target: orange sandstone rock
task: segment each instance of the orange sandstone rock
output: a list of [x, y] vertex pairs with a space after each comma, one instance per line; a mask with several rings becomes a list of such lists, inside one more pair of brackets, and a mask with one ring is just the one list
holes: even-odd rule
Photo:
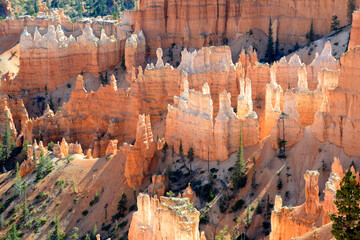
[[117, 151], [118, 140], [110, 140], [110, 141], [106, 150], [106, 151], [105, 155], [114, 155], [118, 152]]
[[[145, 194], [139, 194], [137, 199], [138, 209], [133, 215], [129, 231], [129, 240], [161, 239], [172, 239], [195, 240], [200, 239], [199, 226], [199, 221], [200, 213], [190, 204], [190, 200], [187, 198], [172, 198], [160, 197], [160, 200], [156, 196], [152, 198]], [[203, 234], [201, 239], [204, 239]]]
[[152, 178], [152, 182], [148, 189], [150, 196], [155, 196], [155, 195], [159, 197], [164, 195], [168, 187], [167, 180], [166, 176], [162, 175], [153, 175]]
[[134, 187], [138, 186], [142, 184], [143, 180], [148, 173], [147, 172], [149, 168], [151, 160], [155, 152], [156, 148], [156, 144], [154, 141], [152, 132], [151, 128], [150, 117], [149, 115], [139, 115], [136, 134], [136, 140], [134, 145], [130, 145], [126, 143], [120, 148], [126, 155], [125, 170], [125, 176], [129, 187]]

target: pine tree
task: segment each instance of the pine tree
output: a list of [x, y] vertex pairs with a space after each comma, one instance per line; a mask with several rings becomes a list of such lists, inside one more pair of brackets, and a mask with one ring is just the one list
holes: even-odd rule
[[92, 233], [92, 238], [96, 238], [97, 231], [97, 227], [96, 223], [95, 223]]
[[135, 0], [124, 0], [124, 3], [123, 4], [126, 10], [133, 10], [135, 7]]
[[192, 147], [191, 146], [188, 152], [187, 157], [189, 159], [190, 167], [190, 174], [192, 177], [192, 163], [194, 160], [194, 152]]
[[125, 216], [125, 212], [127, 209], [127, 198], [126, 194], [122, 191], [121, 198], [119, 202], [118, 203], [117, 209], [119, 212], [120, 217], [124, 217]]
[[9, 124], [8, 116], [5, 113], [5, 125], [4, 132], [2, 138], [3, 139], [2, 146], [3, 149], [2, 154], [3, 165], [5, 165], [5, 164], [10, 156], [11, 153], [14, 147], [14, 143], [12, 139], [10, 131]]
[[183, 163], [186, 169], [186, 167], [185, 158], [183, 150], [182, 141], [180, 138], [179, 152], [180, 158]]
[[237, 189], [244, 187], [246, 184], [245, 162], [244, 159], [244, 153], [242, 141], [242, 129], [240, 126], [240, 135], [238, 152], [237, 153], [237, 157], [232, 174], [232, 178], [231, 176], [233, 182], [234, 188]]
[[46, 0], [46, 5], [49, 10], [51, 6], [50, 4], [50, 0]]
[[335, 31], [338, 30], [340, 23], [337, 16], [335, 15], [332, 16], [331, 31]]
[[312, 19], [309, 32], [306, 34], [306, 38], [310, 41], [308, 42], [312, 42], [316, 39], [315, 36], [313, 25], [313, 21]]
[[340, 189], [336, 193], [336, 197], [335, 204], [338, 210], [338, 214], [331, 214], [330, 217], [333, 222], [332, 229], [331, 233], [335, 236], [336, 239], [342, 240], [353, 239], [357, 239], [360, 235], [360, 206], [360, 184], [356, 181], [355, 177], [352, 172], [348, 170], [345, 175], [340, 184]]
[[[50, 173], [53, 169], [53, 163], [48, 155], [44, 156], [40, 156], [39, 163], [35, 165], [36, 178], [39, 180], [43, 178]], [[35, 155], [34, 157], [36, 158]]]
[[348, 0], [347, 9], [347, 13], [348, 23], [351, 24], [352, 22], [352, 15], [355, 10], [356, 6], [355, 5], [355, 0]]
[[3, 229], [5, 226], [5, 222], [4, 213], [1, 213], [0, 216], [0, 229]]
[[26, 190], [24, 191], [24, 195], [23, 210], [22, 220], [25, 224], [29, 219], [29, 211], [27, 201]]
[[39, 12], [39, 8], [37, 0], [34, 0], [34, 9], [35, 13], [38, 13]]
[[267, 46], [265, 54], [265, 58], [264, 60], [269, 63], [273, 62], [274, 60], [274, 45], [272, 27], [272, 21], [270, 17], [269, 24], [268, 33], [268, 37]]
[[19, 164], [17, 161], [16, 166], [15, 177], [14, 181], [14, 185], [15, 191], [17, 195], [21, 195], [24, 189], [24, 184], [22, 180], [21, 175], [19, 173]]
[[60, 225], [59, 218], [59, 213], [57, 210], [55, 213], [55, 219], [53, 220], [54, 224], [54, 229], [49, 238], [49, 240], [57, 240], [61, 239]]
[[14, 223], [8, 233], [6, 237], [6, 240], [20, 240], [21, 238], [19, 236], [19, 232], [17, 230], [16, 223]]

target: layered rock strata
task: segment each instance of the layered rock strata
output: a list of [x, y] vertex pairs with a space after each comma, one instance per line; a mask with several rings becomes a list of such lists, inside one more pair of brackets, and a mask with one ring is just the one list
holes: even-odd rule
[[126, 143], [119, 149], [126, 155], [125, 170], [125, 175], [127, 183], [129, 187], [136, 187], [142, 184], [144, 179], [148, 174], [149, 166], [150, 168], [151, 161], [156, 149], [156, 144], [154, 141], [152, 132], [151, 128], [150, 117], [149, 115], [139, 115], [137, 126], [136, 135], [136, 140], [134, 145], [130, 145]]
[[145, 194], [140, 194], [137, 198], [138, 211], [134, 213], [130, 226], [129, 233], [129, 240], [161, 239], [200, 240], [199, 225], [199, 221], [200, 213], [191, 204], [188, 198], [169, 198], [163, 197], [157, 198], [156, 196], [153, 198]]
[[36, 28], [35, 32], [33, 37], [25, 27], [20, 39], [20, 68], [16, 79], [12, 81], [10, 86], [1, 86], [7, 93], [15, 92], [19, 92], [20, 90], [43, 91], [45, 85], [49, 91], [55, 91], [58, 87], [67, 83], [75, 75], [84, 72], [89, 72], [96, 76], [101, 72], [120, 63], [121, 59], [120, 48], [120, 43], [113, 37], [107, 37], [103, 29], [101, 33], [100, 39], [96, 38], [89, 23], [83, 30], [83, 34], [75, 39], [72, 35], [66, 37], [60, 24], [55, 28], [52, 24], [48, 28], [48, 32], [42, 36]]
[[[231, 95], [225, 91], [220, 94], [219, 101], [220, 105], [218, 114], [214, 121], [213, 114], [213, 106], [208, 83], [203, 84], [202, 92], [198, 92], [193, 90], [189, 90], [188, 81], [184, 82], [184, 90], [179, 97], [174, 97], [174, 106], [168, 105], [168, 113], [166, 121], [166, 127], [165, 138], [169, 145], [173, 145], [177, 153], [181, 142], [185, 153], [192, 147], [196, 156], [204, 159], [215, 160], [226, 160], [229, 154], [236, 151], [239, 141], [240, 127], [242, 129], [245, 146], [256, 144], [259, 139], [258, 132], [257, 117], [256, 113], [252, 111], [252, 105], [250, 96], [242, 96], [243, 99], [239, 101], [239, 109], [244, 108], [245, 114], [239, 118], [234, 112], [231, 106]], [[251, 95], [251, 91], [246, 93]], [[247, 110], [244, 107], [248, 106]]]
[[[271, 216], [271, 221], [272, 231], [270, 235], [270, 239], [282, 240], [289, 239], [300, 236], [312, 230], [313, 227], [319, 227], [330, 222], [329, 213], [334, 213], [338, 212], [334, 203], [336, 192], [339, 188], [340, 178], [335, 171], [332, 171], [328, 180], [325, 185], [324, 193], [325, 197], [323, 202], [320, 202], [319, 197], [319, 192], [318, 181], [319, 173], [316, 171], [307, 171], [304, 176], [305, 182], [305, 194], [306, 200], [304, 204], [294, 207], [283, 207], [282, 204], [281, 197], [277, 196], [274, 209]], [[336, 158], [333, 164], [333, 169], [336, 169], [343, 174], [338, 165], [342, 166]]]
[[[335, 88], [331, 87], [326, 88], [326, 83], [324, 89], [325, 95], [323, 96], [323, 100], [321, 108], [316, 114], [312, 130], [315, 137], [322, 142], [329, 141], [343, 148], [345, 153], [349, 155], [360, 156], [360, 151], [357, 146], [359, 141], [360, 127], [359, 123], [360, 119], [359, 109], [360, 103], [359, 96], [360, 92], [360, 88], [357, 83], [358, 79], [358, 73], [360, 70], [358, 64], [360, 60], [360, 47], [355, 46], [346, 53], [340, 58], [341, 64], [338, 80], [338, 87]], [[353, 21], [357, 21], [355, 17]]]

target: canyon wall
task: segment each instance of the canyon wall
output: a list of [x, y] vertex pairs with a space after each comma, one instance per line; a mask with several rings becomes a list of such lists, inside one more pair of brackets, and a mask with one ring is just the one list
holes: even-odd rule
[[[358, 84], [358, 73], [360, 70], [357, 62], [360, 60], [360, 46], [354, 46], [340, 58], [341, 64], [338, 80], [338, 88], [325, 88], [325, 94], [321, 109], [316, 114], [313, 126], [313, 133], [316, 138], [322, 142], [329, 141], [339, 146], [344, 148], [344, 152], [349, 155], [360, 156], [360, 152], [357, 146], [359, 141], [360, 127], [359, 123], [360, 119], [359, 109], [360, 99], [359, 101], [360, 88]], [[354, 25], [359, 24], [355, 22], [360, 20], [357, 16], [358, 12], [354, 14]]]
[[[240, 118], [235, 114], [231, 106], [231, 95], [224, 90], [219, 96], [219, 111], [215, 120], [213, 117], [213, 103], [211, 97], [209, 85], [205, 83], [202, 88], [201, 92], [190, 90], [187, 80], [184, 81], [184, 90], [179, 97], [174, 97], [174, 106], [168, 105], [168, 114], [166, 120], [166, 127], [165, 138], [170, 146], [174, 146], [175, 152], [178, 153], [180, 144], [182, 144], [184, 152], [187, 152], [192, 146], [195, 155], [203, 159], [216, 160], [227, 160], [229, 154], [235, 152], [239, 144], [240, 128], [242, 129], [244, 147], [256, 144], [259, 140], [257, 117], [256, 113], [252, 111], [251, 92], [251, 84], [249, 80], [247, 83], [248, 87], [248, 91], [240, 91], [245, 95], [239, 96], [238, 109], [244, 109], [245, 114], [239, 116]], [[245, 106], [249, 106], [247, 110]]]
[[113, 37], [108, 37], [102, 29], [100, 40], [96, 38], [89, 23], [84, 29], [82, 35], [75, 39], [71, 34], [69, 38], [65, 36], [63, 30], [59, 24], [56, 29], [52, 24], [48, 28], [48, 32], [42, 36], [36, 28], [34, 35], [29, 34], [26, 27], [21, 35], [20, 42], [20, 67], [19, 72], [16, 78], [9, 87], [11, 89], [6, 89], [8, 93], [25, 89], [32, 90], [38, 89], [38, 91], [46, 86], [51, 91], [55, 91], [58, 87], [67, 83], [75, 75], [84, 72], [89, 72], [96, 76], [101, 72], [121, 62], [120, 48], [120, 43]]
[[347, 7], [342, 0], [337, 0], [333, 1], [323, 0], [290, 1], [284, 0], [265, 0], [249, 1], [245, 0], [235, 1], [223, 0], [217, 1], [213, 0], [204, 2], [200, 1], [185, 0], [179, 1], [171, 0], [167, 1], [163, 0], [141, 0], [139, 3], [139, 11], [133, 13], [133, 23], [135, 26], [135, 31], [142, 29], [148, 41], [150, 49], [154, 50], [159, 47], [168, 48], [173, 43], [178, 43], [186, 47], [191, 47], [200, 48], [207, 45], [210, 41], [213, 44], [237, 38], [251, 30], [259, 30], [267, 34], [270, 16], [276, 26], [276, 33], [281, 43], [285, 42], [294, 44], [298, 42], [302, 44], [307, 42], [305, 35], [309, 32], [311, 23], [313, 24], [315, 34], [322, 36], [330, 31], [331, 17], [336, 15], [340, 21], [340, 25], [343, 26], [347, 24]]
[[[130, 240], [164, 239], [195, 240], [200, 240], [199, 225], [199, 221], [200, 213], [193, 207], [188, 198], [172, 198], [160, 197], [159, 200], [156, 196], [153, 198], [146, 194], [142, 194], [140, 193], [137, 198], [137, 202], [138, 210], [133, 215], [131, 222], [128, 236]], [[201, 234], [201, 240], [205, 240], [203, 234]]]

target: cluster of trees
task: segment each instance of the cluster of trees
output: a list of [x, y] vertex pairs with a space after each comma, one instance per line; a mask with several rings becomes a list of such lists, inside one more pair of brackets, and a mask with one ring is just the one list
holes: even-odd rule
[[[72, 18], [92, 17], [112, 15], [114, 19], [118, 19], [120, 15], [120, 11], [129, 10], [134, 10], [136, 6], [136, 0], [114, 0], [116, 1], [108, 0], [46, 0], [46, 4], [49, 9], [54, 8], [61, 8], [65, 9], [65, 13]], [[24, 7], [27, 15], [35, 15], [39, 10], [38, 0], [31, 0], [26, 2]]]
[[265, 53], [264, 62], [266, 62], [271, 63], [275, 61], [280, 54], [279, 49], [279, 41], [277, 37], [275, 44], [274, 43], [272, 27], [272, 22], [271, 17], [269, 21], [268, 36], [267, 45]]

